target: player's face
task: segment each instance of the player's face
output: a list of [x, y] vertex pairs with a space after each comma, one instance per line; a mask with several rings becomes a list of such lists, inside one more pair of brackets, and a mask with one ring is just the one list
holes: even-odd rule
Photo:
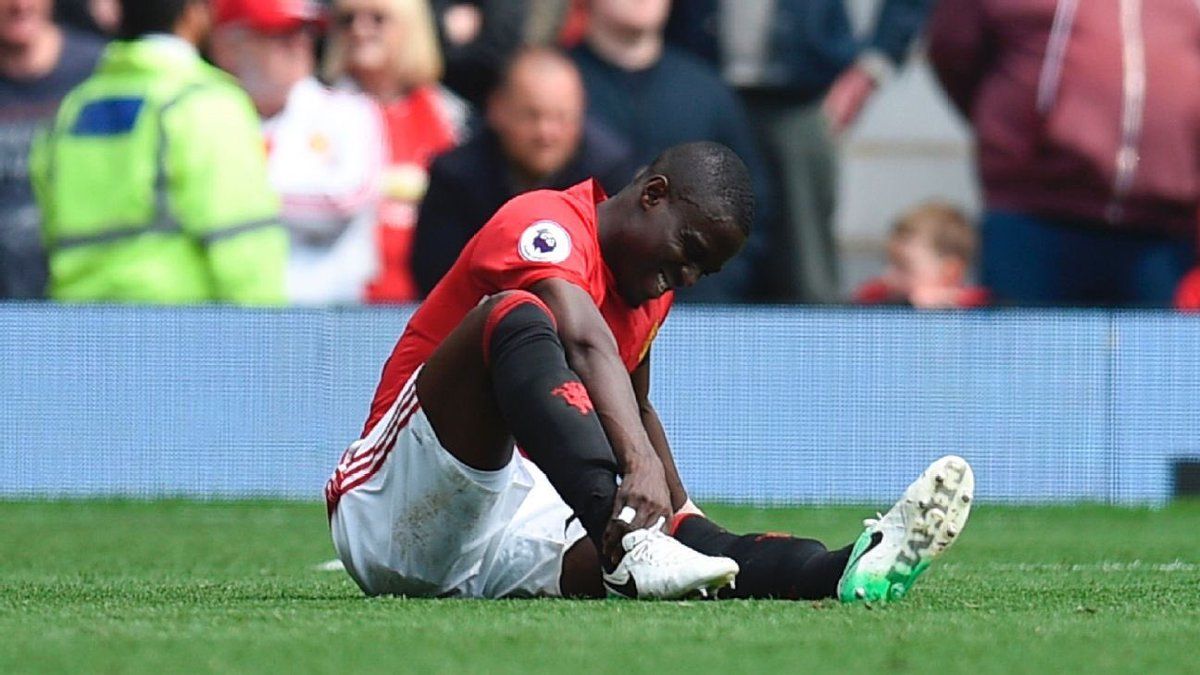
[[643, 219], [626, 242], [619, 258], [611, 263], [622, 296], [631, 306], [638, 306], [651, 299], [658, 298], [670, 290], [692, 286], [702, 277], [718, 272], [743, 246], [746, 239], [738, 227], [726, 221], [713, 221], [702, 216], [699, 211], [686, 204], [674, 204], [643, 194]]

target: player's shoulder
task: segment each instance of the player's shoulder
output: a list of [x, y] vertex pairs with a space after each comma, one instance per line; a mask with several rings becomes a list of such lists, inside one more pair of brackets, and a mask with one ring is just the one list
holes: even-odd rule
[[537, 221], [551, 221], [568, 230], [591, 233], [595, 233], [596, 203], [594, 190], [601, 189], [590, 180], [564, 190], [537, 190], [523, 193], [512, 198], [498, 210], [488, 225], [504, 228], [519, 228]]
[[485, 231], [490, 230], [498, 237], [508, 240], [515, 240], [519, 257], [529, 262], [559, 263], [569, 258], [572, 254], [588, 250], [594, 237], [590, 228], [562, 199], [551, 191], [544, 191], [549, 194], [526, 193], [508, 202], [485, 227]]
[[595, 204], [587, 201], [595, 197], [590, 186], [581, 184], [567, 190], [538, 190], [521, 194], [506, 202], [485, 225], [477, 236], [482, 242], [479, 252], [490, 258], [499, 250], [515, 250], [523, 263], [541, 263], [560, 264], [570, 259], [595, 260], [599, 253], [595, 220]]

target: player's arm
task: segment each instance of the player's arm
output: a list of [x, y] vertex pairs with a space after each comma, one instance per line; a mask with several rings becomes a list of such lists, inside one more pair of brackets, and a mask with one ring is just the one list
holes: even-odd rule
[[574, 284], [559, 278], [549, 278], [536, 283], [529, 289], [546, 303], [554, 315], [568, 363], [586, 388], [618, 462], [623, 476], [614, 506], [614, 518], [626, 505], [637, 511], [630, 528], [637, 529], [651, 526], [661, 517], [670, 518], [672, 514], [670, 494], [664, 474], [664, 467], [643, 425], [630, 379], [621, 360], [615, 339], [590, 295]]
[[667, 485], [670, 493], [672, 509], [676, 511], [682, 510], [689, 500], [687, 493], [677, 470], [665, 431], [655, 409], [649, 400], [650, 380], [650, 351], [630, 376], [632, 386], [638, 406], [641, 422], [652, 445], [662, 464]]

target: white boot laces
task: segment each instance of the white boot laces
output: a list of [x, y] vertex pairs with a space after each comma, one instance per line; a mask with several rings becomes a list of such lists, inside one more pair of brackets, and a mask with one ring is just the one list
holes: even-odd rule
[[872, 527], [878, 524], [883, 518], [883, 514], [877, 511], [875, 518], [865, 518], [862, 522], [864, 527]]
[[661, 531], [661, 519], [660, 524], [643, 530], [641, 535], [627, 554], [633, 560], [654, 565], [679, 559], [692, 551]]

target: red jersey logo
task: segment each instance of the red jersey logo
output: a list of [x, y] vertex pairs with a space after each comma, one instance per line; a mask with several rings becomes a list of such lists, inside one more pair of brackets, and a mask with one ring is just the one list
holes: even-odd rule
[[552, 395], [560, 397], [570, 406], [576, 409], [581, 415], [585, 415], [593, 411], [594, 407], [586, 389], [582, 383], [573, 381], [568, 381], [551, 391]]

